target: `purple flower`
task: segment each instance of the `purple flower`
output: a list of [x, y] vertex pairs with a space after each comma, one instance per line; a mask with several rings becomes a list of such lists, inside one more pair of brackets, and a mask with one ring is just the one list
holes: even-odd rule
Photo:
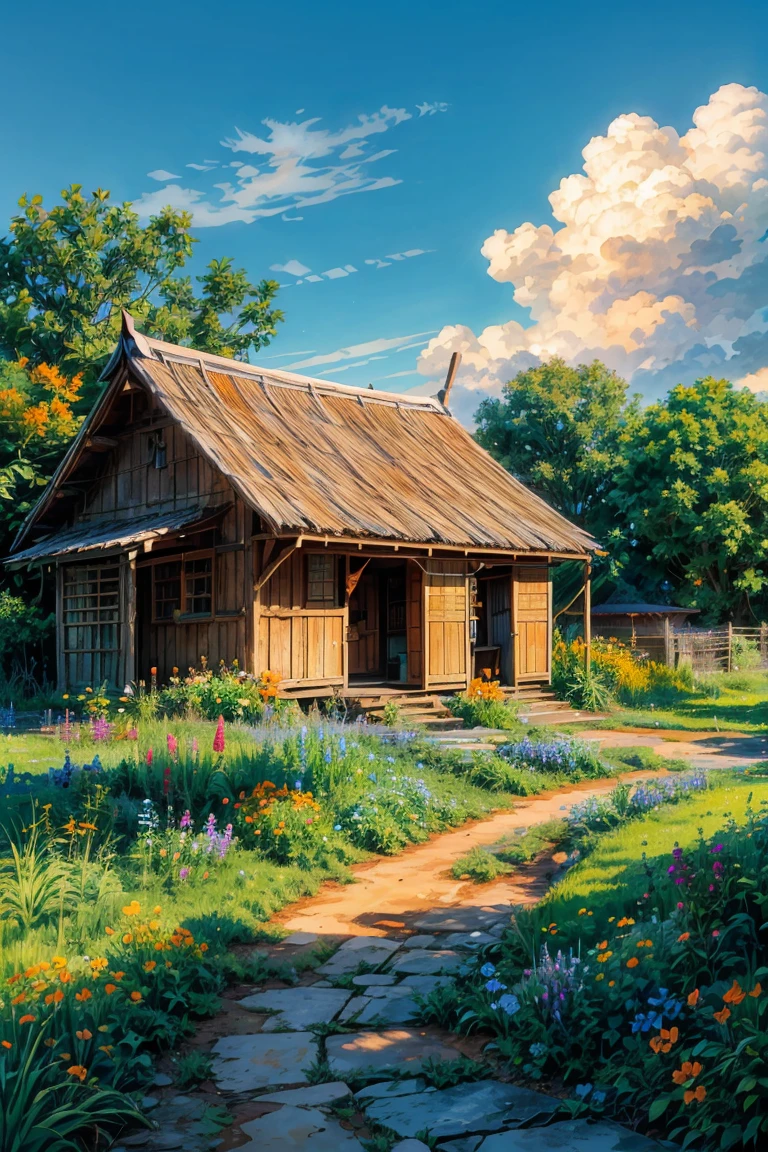
[[190, 871], [188, 867], [182, 867], [179, 872], [179, 877], [181, 881], [186, 881], [189, 876]]
[[192, 824], [191, 815], [190, 811], [186, 810], [182, 816], [180, 820], [180, 829], [186, 829], [190, 828]]

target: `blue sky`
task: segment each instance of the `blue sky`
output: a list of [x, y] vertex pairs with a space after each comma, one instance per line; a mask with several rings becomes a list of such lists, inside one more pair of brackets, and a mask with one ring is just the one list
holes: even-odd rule
[[[24, 190], [51, 199], [70, 181], [105, 188], [150, 210], [166, 198], [195, 208], [198, 262], [229, 254], [254, 277], [276, 276], [286, 319], [264, 362], [389, 389], [433, 388], [453, 347], [464, 351], [462, 415], [515, 369], [564, 347], [572, 360], [601, 353], [648, 395], [723, 363], [720, 373], [741, 376], [757, 389], [768, 360], [756, 297], [768, 291], [757, 230], [768, 204], [760, 179], [768, 73], [768, 5], [754, 0], [684, 6], [658, 2], [525, 5], [511, 2], [350, 4], [295, 2], [288, 8], [237, 2], [217, 7], [194, 0], [112, 6], [83, 3], [72, 9], [43, 0], [32, 19], [20, 5], [5, 12], [0, 64], [1, 215], [6, 220]], [[664, 273], [628, 273], [625, 252], [584, 297], [584, 313], [606, 313], [606, 286], [619, 302], [607, 321], [584, 328], [551, 312], [582, 291], [567, 278], [568, 253], [521, 253], [515, 230], [525, 223], [559, 227], [547, 198], [564, 177], [582, 170], [582, 149], [620, 116], [632, 113], [687, 134], [694, 113], [725, 85], [755, 86], [758, 95], [743, 97], [733, 87], [715, 108], [712, 138], [741, 116], [751, 186], [737, 190], [749, 209], [742, 220], [733, 181], [695, 139], [684, 156], [644, 122], [620, 122], [609, 183], [632, 150], [633, 161], [671, 149], [655, 166], [686, 173], [677, 227], [661, 236], [623, 204], [616, 235], [643, 235], [649, 253], [665, 245]], [[679, 251], [683, 233], [693, 247], [705, 307], [669, 269], [693, 268], [691, 251]], [[705, 272], [699, 258], [704, 244], [720, 248]], [[691, 195], [710, 199], [708, 208], [691, 210]], [[555, 289], [548, 278], [553, 260], [562, 275]], [[482, 254], [483, 243], [500, 229], [499, 240]], [[542, 339], [519, 335], [534, 324]], [[530, 272], [528, 300], [519, 289]]]

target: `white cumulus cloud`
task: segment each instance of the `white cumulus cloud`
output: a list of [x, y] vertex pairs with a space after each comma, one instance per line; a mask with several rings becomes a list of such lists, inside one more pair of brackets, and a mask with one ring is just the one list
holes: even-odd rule
[[768, 97], [756, 88], [725, 84], [693, 113], [693, 126], [683, 135], [635, 112], [619, 116], [583, 149], [583, 172], [566, 176], [549, 198], [555, 225], [523, 223], [510, 232], [500, 227], [481, 247], [492, 279], [513, 286], [514, 301], [530, 311], [527, 324], [513, 319], [476, 333], [461, 324], [445, 327], [420, 356], [419, 372], [436, 379], [444, 374], [453, 350], [464, 354], [455, 394], [462, 417], [469, 417], [483, 395], [495, 394], [516, 371], [556, 354], [573, 363], [598, 357], [626, 376], [647, 396], [656, 396], [675, 383], [711, 373], [748, 381], [768, 365]]

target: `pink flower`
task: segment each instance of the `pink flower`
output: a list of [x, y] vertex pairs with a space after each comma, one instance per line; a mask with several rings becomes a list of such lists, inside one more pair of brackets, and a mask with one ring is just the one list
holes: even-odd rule
[[713, 930], [712, 935], [713, 938], [717, 938], [720, 934], [719, 930]]
[[220, 754], [224, 752], [225, 746], [224, 721], [223, 715], [220, 715], [218, 721], [217, 727], [213, 743], [213, 751]]
[[151, 767], [153, 760], [153, 752], [152, 748], [149, 748], [146, 755], [146, 761], [147, 765]]
[[167, 743], [168, 751], [171, 756], [175, 756], [178, 748], [178, 742], [176, 738], [172, 733], [167, 733]]
[[193, 756], [197, 756], [199, 748], [198, 739], [193, 737], [191, 747]]

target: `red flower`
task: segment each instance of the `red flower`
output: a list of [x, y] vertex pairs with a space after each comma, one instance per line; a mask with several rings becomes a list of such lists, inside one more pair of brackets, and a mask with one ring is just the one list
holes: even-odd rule
[[220, 715], [218, 721], [217, 727], [213, 743], [213, 751], [220, 754], [224, 752], [225, 746], [224, 721], [223, 715]]
[[153, 760], [153, 753], [152, 748], [149, 748], [146, 755], [146, 761], [147, 765], [151, 767]]

